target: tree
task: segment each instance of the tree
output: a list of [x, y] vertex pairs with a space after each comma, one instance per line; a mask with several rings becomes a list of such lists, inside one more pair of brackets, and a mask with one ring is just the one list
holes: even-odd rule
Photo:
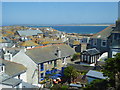
[[74, 81], [78, 76], [79, 74], [77, 70], [72, 66], [69, 66], [65, 68], [64, 73], [66, 79], [67, 77], [68, 82], [71, 82], [69, 83], [73, 82], [74, 82]]
[[83, 89], [84, 90], [107, 90], [108, 85], [108, 81], [106, 80], [101, 80], [103, 79], [99, 80], [101, 79], [98, 79], [94, 80]]
[[73, 61], [79, 59], [80, 59], [80, 53], [75, 53], [72, 57], [71, 61], [72, 60]]
[[118, 90], [119, 87], [120, 89], [120, 53], [119, 53], [117, 54], [116, 54], [114, 58], [108, 58], [110, 59], [106, 60], [106, 64], [105, 62], [103, 73], [109, 77], [111, 79], [109, 80], [111, 85], [114, 87], [115, 87], [116, 90]]

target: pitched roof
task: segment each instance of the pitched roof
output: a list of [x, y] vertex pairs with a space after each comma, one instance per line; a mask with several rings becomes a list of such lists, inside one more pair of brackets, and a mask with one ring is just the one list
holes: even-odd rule
[[76, 52], [69, 46], [64, 44], [60, 45], [56, 44], [58, 45], [51, 45], [46, 47], [38, 48], [29, 49], [25, 52], [27, 56], [28, 55], [34, 62], [39, 63], [40, 63], [52, 60], [58, 59], [57, 55], [55, 54], [58, 52], [56, 52], [58, 48], [58, 46], [61, 51], [61, 57], [66, 57], [74, 54]]
[[102, 79], [106, 79], [108, 77], [104, 77], [102, 73], [102, 72], [95, 71], [93, 70], [89, 70], [89, 72], [85, 75], [95, 78]]
[[95, 55], [100, 53], [100, 51], [95, 48], [91, 48], [93, 49], [87, 49], [87, 50], [82, 52], [82, 54], [91, 55]]
[[[11, 79], [8, 79], [4, 81], [2, 81], [2, 84], [9, 85], [9, 86], [13, 86], [13, 87], [17, 85], [22, 82], [22, 80], [13, 78], [9, 78]], [[0, 81], [0, 83], [1, 83], [1, 82]]]
[[43, 33], [41, 30], [21, 30], [17, 31], [20, 36], [31, 36]]
[[112, 32], [113, 33], [120, 33], [120, 22], [119, 20], [116, 26]]
[[110, 26], [101, 31], [96, 34], [95, 34], [90, 38], [106, 38], [110, 36], [111, 32], [113, 29], [113, 27], [116, 25], [110, 25]]
[[77, 64], [72, 64], [68, 63], [67, 66], [72, 66], [78, 70], [79, 71], [88, 71], [94, 69], [94, 67], [92, 66], [88, 66]]
[[23, 46], [35, 46], [40, 45], [30, 40], [27, 41], [23, 42], [18, 45]]
[[6, 60], [4, 60], [0, 59], [0, 63], [3, 63], [5, 66], [5, 73], [10, 76], [12, 76], [17, 75], [26, 71], [26, 67], [21, 64], [20, 64]]

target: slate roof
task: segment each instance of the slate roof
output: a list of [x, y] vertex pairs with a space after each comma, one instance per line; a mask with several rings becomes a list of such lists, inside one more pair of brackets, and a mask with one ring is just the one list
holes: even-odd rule
[[12, 56], [13, 56], [17, 54], [20, 50], [20, 48], [5, 48], [5, 51], [2, 50], [2, 54], [3, 53], [10, 51], [8, 52], [12, 54]]
[[14, 76], [25, 72], [26, 71], [26, 67], [21, 64], [20, 64], [6, 60], [4, 60], [0, 59], [0, 63], [1, 63], [5, 65], [5, 73], [10, 76]]
[[110, 25], [110, 26], [99, 32], [91, 37], [92, 38], [100, 38], [104, 39], [110, 36], [111, 32], [113, 29], [114, 26], [115, 28], [115, 25]]
[[72, 64], [68, 63], [67, 66], [72, 66], [78, 70], [79, 71], [86, 71], [93, 70], [95, 68], [92, 66], [86, 66], [78, 64]]
[[30, 40], [27, 41], [23, 42], [18, 45], [23, 46], [35, 46], [40, 45]]
[[17, 85], [22, 82], [22, 80], [13, 78], [9, 78], [11, 79], [8, 79], [2, 82], [2, 84], [13, 86], [13, 87]]
[[58, 59], [57, 55], [56, 54], [57, 52], [56, 51], [58, 48], [58, 46], [61, 51], [61, 57], [66, 57], [74, 54], [75, 52], [70, 46], [63, 44], [59, 44], [57, 45], [51, 45], [46, 47], [38, 48], [29, 49], [25, 52], [27, 56], [28, 55], [35, 63], [40, 63], [52, 60]]
[[0, 84], [2, 84], [12, 86], [14, 87], [15, 86], [22, 82], [22, 80], [14, 78], [12, 78], [20, 74], [25, 72], [26, 71], [26, 67], [23, 66], [23, 65], [13, 62], [12, 62], [5, 60], [0, 59], [0, 64], [4, 64], [5, 68], [5, 73], [4, 71], [1, 75], [0, 73]]
[[21, 30], [17, 31], [20, 36], [31, 36], [39, 34], [40, 34], [44, 33], [40, 30]]
[[91, 48], [93, 49], [87, 49], [87, 50], [82, 52], [82, 54], [91, 55], [101, 54], [100, 53], [100, 51], [95, 48]]
[[95, 71], [93, 70], [89, 70], [89, 72], [85, 75], [87, 76], [100, 79], [106, 79], [108, 77], [104, 77], [102, 73], [102, 72]]
[[119, 23], [114, 29], [112, 32], [113, 33], [120, 33], [120, 21]]

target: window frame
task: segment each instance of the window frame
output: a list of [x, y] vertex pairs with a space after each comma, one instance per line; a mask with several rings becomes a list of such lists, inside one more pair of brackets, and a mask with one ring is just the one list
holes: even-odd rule
[[[108, 46], [107, 45], [107, 40], [102, 40], [101, 42], [101, 46], [104, 47]], [[102, 44], [105, 42], [105, 45]]]

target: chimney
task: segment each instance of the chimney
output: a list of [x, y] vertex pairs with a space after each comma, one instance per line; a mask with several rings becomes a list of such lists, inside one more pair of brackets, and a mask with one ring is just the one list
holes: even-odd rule
[[61, 51], [58, 46], [57, 51], [57, 57], [60, 58], [61, 58]]
[[10, 54], [8, 50], [4, 55], [4, 59], [7, 60], [12, 61], [12, 55], [11, 52]]

